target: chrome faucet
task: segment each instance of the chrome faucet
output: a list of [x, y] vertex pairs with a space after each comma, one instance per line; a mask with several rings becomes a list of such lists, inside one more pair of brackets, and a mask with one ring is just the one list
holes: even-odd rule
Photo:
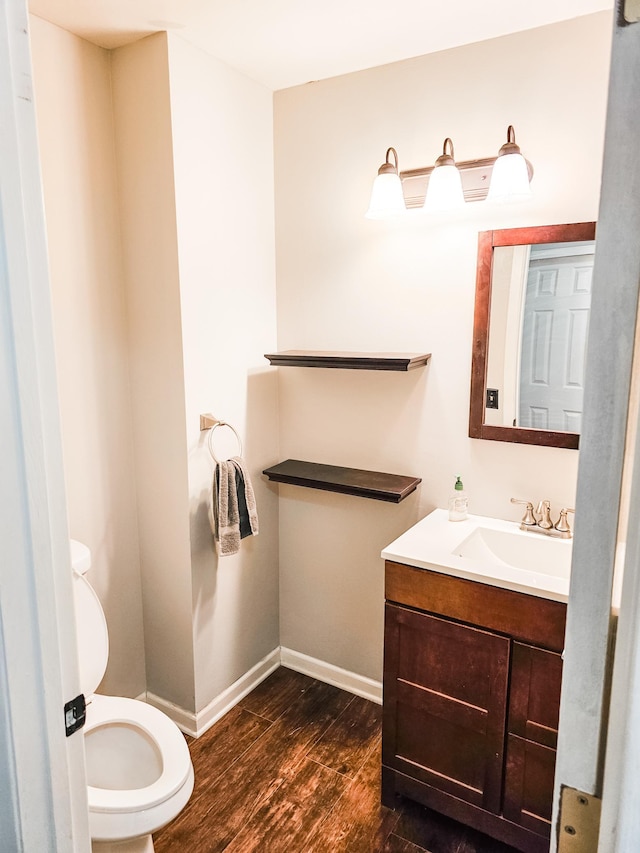
[[561, 508], [558, 521], [554, 524], [551, 518], [550, 500], [541, 500], [534, 513], [533, 502], [512, 498], [510, 503], [526, 505], [525, 513], [520, 524], [520, 529], [526, 531], [540, 533], [554, 537], [566, 539], [573, 537], [566, 514], [576, 512], [571, 508]]

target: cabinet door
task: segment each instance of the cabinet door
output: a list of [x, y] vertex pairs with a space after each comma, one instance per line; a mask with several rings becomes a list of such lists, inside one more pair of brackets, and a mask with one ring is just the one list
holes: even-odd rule
[[498, 813], [501, 802], [510, 642], [508, 638], [427, 614], [386, 604], [383, 757], [384, 764], [426, 784], [480, 807]]
[[555, 748], [557, 744], [557, 732], [559, 712], [562, 670], [562, 660], [559, 654], [516, 642], [513, 645], [512, 671], [509, 706], [509, 732], [543, 745]]
[[562, 671], [562, 660], [559, 654], [524, 644], [513, 643], [509, 707], [507, 755], [505, 773], [504, 817], [542, 835], [549, 836], [551, 816]]
[[549, 837], [550, 833], [556, 750], [510, 734], [508, 738], [503, 812], [504, 817], [536, 833]]

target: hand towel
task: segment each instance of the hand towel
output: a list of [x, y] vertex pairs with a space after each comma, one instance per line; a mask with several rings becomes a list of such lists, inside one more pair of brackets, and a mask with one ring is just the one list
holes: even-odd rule
[[244, 462], [239, 456], [232, 459], [217, 463], [213, 480], [210, 520], [217, 551], [221, 557], [238, 553], [241, 539], [258, 533], [258, 520], [255, 498], [251, 482]]
[[235, 467], [229, 460], [217, 463], [213, 479], [211, 524], [218, 553], [221, 556], [229, 555], [237, 553], [240, 544], [239, 521], [235, 473]]
[[258, 535], [259, 531], [259, 526], [255, 496], [251, 481], [244, 461], [241, 457], [237, 456], [230, 460], [234, 465], [236, 469], [237, 492], [238, 498], [238, 507], [240, 519], [240, 534], [241, 538], [245, 538], [250, 535]]

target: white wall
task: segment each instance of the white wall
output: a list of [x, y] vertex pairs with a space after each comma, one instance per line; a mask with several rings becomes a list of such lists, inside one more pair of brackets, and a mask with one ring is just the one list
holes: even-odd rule
[[118, 169], [121, 227], [129, 328], [137, 494], [143, 598], [147, 688], [150, 692], [183, 708], [194, 710], [195, 694], [191, 615], [191, 582], [188, 490], [181, 322], [167, 39], [163, 32], [113, 51], [112, 62], [116, 149]]
[[[41, 20], [33, 18], [33, 38], [52, 275], [61, 400], [72, 535], [91, 546], [96, 566], [90, 577], [106, 609], [112, 644], [104, 692], [137, 695], [146, 688], [154, 695], [195, 713], [279, 645], [277, 491], [263, 483], [260, 470], [277, 460], [277, 380], [262, 356], [276, 346], [272, 93], [182, 41], [161, 33], [109, 53]], [[212, 468], [198, 416], [208, 410], [230, 421], [239, 431], [257, 495], [261, 535], [243, 543], [240, 556], [217, 561], [207, 516]]]
[[104, 606], [110, 634], [110, 659], [101, 690], [134, 697], [145, 689], [145, 680], [138, 545], [125, 297], [121, 259], [109, 53], [33, 15], [30, 20], [36, 104], [48, 241], [56, 355], [70, 535], [86, 543], [92, 550], [93, 566], [89, 578]]
[[[198, 711], [279, 645], [278, 602], [278, 527], [277, 492], [265, 484], [260, 472], [278, 459], [276, 377], [262, 355], [276, 346], [274, 215], [273, 204], [273, 119], [272, 92], [178, 38], [169, 35], [170, 85], [184, 369], [184, 390], [189, 478], [196, 704]], [[239, 555], [216, 558], [207, 514], [214, 467], [206, 445], [207, 434], [199, 431], [199, 415], [208, 412], [231, 423], [240, 435], [258, 503], [260, 535], [243, 541]], [[217, 428], [213, 443], [219, 454], [238, 451], [227, 429]]]
[[[382, 547], [434, 507], [444, 505], [457, 473], [462, 474], [473, 512], [517, 519], [508, 498], [550, 499], [554, 507], [574, 505], [578, 453], [467, 438], [477, 232], [485, 229], [592, 220], [597, 214], [603, 139], [611, 15], [604, 13], [275, 93], [276, 226], [279, 348], [428, 351], [434, 356], [427, 370], [401, 375], [280, 368], [279, 375], [281, 414], [281, 456], [422, 476], [421, 490], [398, 506], [283, 487], [280, 514], [281, 560], [281, 644], [373, 678], [382, 676]], [[430, 165], [441, 151], [444, 136], [452, 136], [458, 161], [494, 155], [505, 139], [508, 124], [513, 124], [524, 153], [535, 167], [533, 202], [507, 207], [472, 206], [462, 215], [408, 223], [373, 222], [364, 219], [371, 183], [389, 145], [398, 149], [401, 169]]]
[[[114, 94], [124, 253], [128, 291], [148, 691], [188, 711], [197, 713], [278, 646], [277, 496], [261, 482], [260, 470], [277, 458], [277, 388], [274, 375], [266, 369], [263, 353], [273, 347], [276, 337], [271, 93], [176, 37], [159, 34], [113, 52]], [[206, 411], [231, 422], [243, 438], [244, 452], [256, 489], [261, 528], [260, 536], [243, 542], [239, 556], [217, 559], [208, 518], [213, 467], [198, 419]]]

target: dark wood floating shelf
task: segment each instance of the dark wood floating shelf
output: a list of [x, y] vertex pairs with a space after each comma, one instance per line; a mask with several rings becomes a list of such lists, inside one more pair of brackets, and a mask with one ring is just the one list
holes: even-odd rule
[[431, 357], [431, 353], [361, 352], [322, 351], [289, 350], [265, 355], [265, 358], [269, 360], [272, 366], [310, 367], [323, 368], [399, 371], [405, 372], [416, 368], [423, 367], [428, 363]]
[[271, 481], [398, 503], [414, 491], [421, 480], [420, 478], [309, 462], [290, 459], [262, 471]]

